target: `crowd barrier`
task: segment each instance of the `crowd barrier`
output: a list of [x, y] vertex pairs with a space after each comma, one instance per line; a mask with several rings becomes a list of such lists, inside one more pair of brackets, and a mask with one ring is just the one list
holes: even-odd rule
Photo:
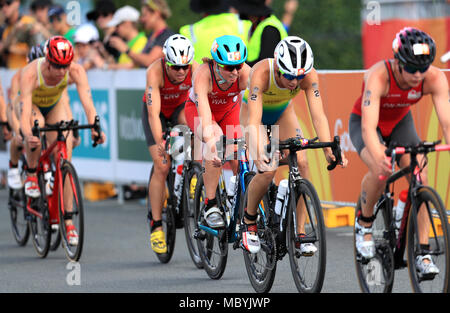
[[[81, 131], [82, 144], [74, 150], [73, 161], [82, 180], [110, 181], [120, 185], [134, 182], [146, 185], [152, 164], [146, 145], [141, 122], [142, 97], [145, 86], [145, 70], [117, 71], [89, 71], [88, 76], [95, 106], [101, 118], [101, 125], [107, 136], [106, 143], [93, 149], [89, 131]], [[342, 148], [350, 162], [347, 169], [338, 168], [331, 172], [327, 171], [325, 158], [322, 150], [308, 150], [307, 153], [311, 175], [311, 180], [318, 192], [320, 199], [327, 203], [355, 204], [358, 196], [361, 180], [367, 170], [365, 166], [359, 158], [350, 140], [348, 128], [348, 121], [353, 104], [361, 92], [364, 71], [319, 71], [320, 90], [332, 135], [340, 135]], [[422, 139], [431, 140], [444, 139], [430, 96], [426, 96], [416, 105], [411, 108], [419, 135]], [[446, 207], [450, 207], [450, 153], [431, 153], [429, 157], [429, 184], [437, 189], [443, 200]], [[296, 113], [306, 138], [313, 138], [315, 134], [304, 93], [300, 93], [294, 100]], [[71, 85], [69, 92], [74, 118], [83, 123], [87, 121], [75, 87]], [[14, 72], [0, 69], [1, 80], [5, 90], [9, 87], [10, 80]], [[6, 169], [8, 165], [8, 153], [4, 149], [0, 154], [0, 169]], [[277, 181], [287, 176], [287, 167], [281, 167], [276, 175]], [[407, 184], [402, 182], [396, 185], [397, 195]], [[450, 81], [450, 72], [446, 71], [447, 77]]]

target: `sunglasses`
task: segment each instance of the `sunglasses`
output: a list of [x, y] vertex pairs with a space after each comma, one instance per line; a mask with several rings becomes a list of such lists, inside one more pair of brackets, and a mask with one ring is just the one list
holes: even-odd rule
[[172, 70], [177, 71], [181, 70], [182, 68], [185, 72], [186, 71], [188, 70], [190, 65], [188, 64], [189, 65], [184, 65], [182, 66], [173, 64], [169, 62], [166, 62], [166, 63]]
[[306, 75], [307, 74], [304, 74], [296, 76], [285, 73], [280, 70], [279, 69], [280, 74], [286, 79], [290, 81], [294, 80], [295, 79], [299, 80], [303, 79]]
[[54, 63], [50, 61], [49, 62], [50, 64], [53, 68], [58, 69], [65, 69], [69, 67], [71, 65], [62, 65]]
[[243, 63], [236, 65], [227, 65], [216, 63], [225, 70], [231, 72], [232, 72], [236, 69], [237, 71], [241, 70], [244, 64], [245, 63]]
[[429, 68], [430, 65], [423, 67], [418, 67], [411, 65], [405, 64], [404, 66], [403, 64], [403, 69], [407, 72], [411, 74], [415, 74], [418, 70], [421, 73], [425, 73]]

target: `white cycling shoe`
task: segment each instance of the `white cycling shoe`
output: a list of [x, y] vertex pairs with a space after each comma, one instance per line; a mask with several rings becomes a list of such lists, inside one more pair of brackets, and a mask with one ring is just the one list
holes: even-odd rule
[[357, 251], [358, 252], [360, 253], [363, 258], [370, 259], [374, 257], [375, 255], [375, 244], [373, 240], [374, 239], [366, 240], [364, 238], [365, 235], [372, 234], [372, 227], [365, 227], [360, 225], [357, 218], [356, 217], [355, 224], [355, 243]]
[[242, 235], [242, 245], [244, 249], [253, 254], [254, 254], [258, 253], [261, 247], [259, 237], [257, 233], [257, 225], [255, 224], [250, 224], [242, 223], [243, 230]]
[[17, 168], [10, 168], [9, 170], [8, 168], [7, 179], [7, 180], [9, 188], [14, 189], [20, 189], [24, 186], [23, 185], [19, 169]]
[[209, 227], [214, 228], [220, 228], [225, 226], [224, 218], [223, 218], [221, 210], [216, 206], [214, 206], [203, 212], [205, 213], [204, 214], [204, 218]]
[[[431, 255], [427, 254], [429, 255], [420, 255], [416, 257], [416, 268], [422, 276], [433, 276], [439, 274], [439, 269], [434, 263], [431, 257]], [[428, 260], [428, 263], [423, 261]]]

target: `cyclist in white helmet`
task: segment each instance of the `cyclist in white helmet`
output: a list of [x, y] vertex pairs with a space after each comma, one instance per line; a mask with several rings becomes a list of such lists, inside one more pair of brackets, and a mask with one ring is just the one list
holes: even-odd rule
[[149, 194], [150, 208], [148, 215], [151, 232], [151, 247], [158, 254], [166, 253], [167, 246], [162, 228], [162, 209], [165, 196], [165, 182], [170, 166], [170, 158], [166, 155], [163, 140], [163, 136], [168, 120], [173, 125], [186, 125], [184, 110], [185, 102], [188, 98], [188, 92], [192, 84], [192, 74], [198, 65], [193, 59], [194, 55], [194, 49], [192, 43], [185, 37], [179, 34], [175, 34], [168, 38], [163, 46], [164, 57], [153, 62], [147, 69], [146, 90], [143, 97], [142, 120], [145, 135], [149, 151], [153, 161], [153, 174], [150, 180], [148, 189], [152, 191], [151, 197]]
[[[264, 59], [255, 64], [250, 74], [249, 83], [242, 102], [240, 119], [241, 123], [247, 130], [247, 141], [251, 156], [257, 166], [258, 172], [249, 185], [247, 208], [244, 215], [244, 224], [255, 225], [247, 229], [255, 231], [244, 237], [251, 239], [242, 243], [250, 252], [255, 253], [259, 251], [260, 247], [259, 239], [256, 233], [257, 206], [268, 189], [270, 183], [274, 177], [277, 164], [271, 162], [265, 154], [264, 148], [268, 141], [267, 133], [261, 130], [260, 124], [270, 126], [275, 125], [279, 127], [279, 139], [284, 140], [291, 137], [302, 136], [302, 132], [291, 100], [302, 90], [305, 92], [313, 124], [320, 141], [331, 141], [330, 131], [328, 121], [324, 111], [319, 89], [319, 82], [318, 75], [313, 66], [314, 60], [312, 50], [307, 42], [297, 36], [288, 36], [279, 42], [275, 49], [274, 58]], [[302, 176], [307, 178], [310, 176], [305, 151], [297, 152], [299, 170]], [[302, 212], [302, 208], [297, 208], [297, 236], [304, 234], [304, 224], [306, 216]], [[313, 255], [317, 249], [312, 243], [304, 243], [299, 248], [302, 255]], [[324, 148], [325, 158], [330, 163], [335, 160], [331, 148]], [[347, 160], [342, 154], [342, 167], [347, 167]]]

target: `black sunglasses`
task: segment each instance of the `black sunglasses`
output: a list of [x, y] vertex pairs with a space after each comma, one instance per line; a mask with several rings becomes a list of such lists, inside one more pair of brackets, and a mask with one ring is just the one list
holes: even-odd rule
[[225, 70], [231, 72], [232, 72], [236, 69], [237, 71], [241, 70], [244, 64], [245, 63], [243, 63], [236, 65], [226, 65], [218, 63], [217, 64]]
[[189, 69], [189, 65], [185, 65], [179, 66], [181, 65], [175, 65], [171, 64], [168, 62], [165, 63], [173, 70], [178, 71], [182, 69], [186, 71], [187, 70]]
[[54, 63], [50, 61], [49, 60], [50, 65], [55, 68], [58, 69], [65, 69], [69, 67], [70, 65], [71, 64], [66, 65], [62, 65]]
[[423, 67], [418, 67], [411, 65], [405, 64], [404, 66], [403, 64], [403, 69], [407, 72], [411, 74], [415, 74], [418, 70], [421, 73], [425, 73], [429, 68], [430, 65]]

